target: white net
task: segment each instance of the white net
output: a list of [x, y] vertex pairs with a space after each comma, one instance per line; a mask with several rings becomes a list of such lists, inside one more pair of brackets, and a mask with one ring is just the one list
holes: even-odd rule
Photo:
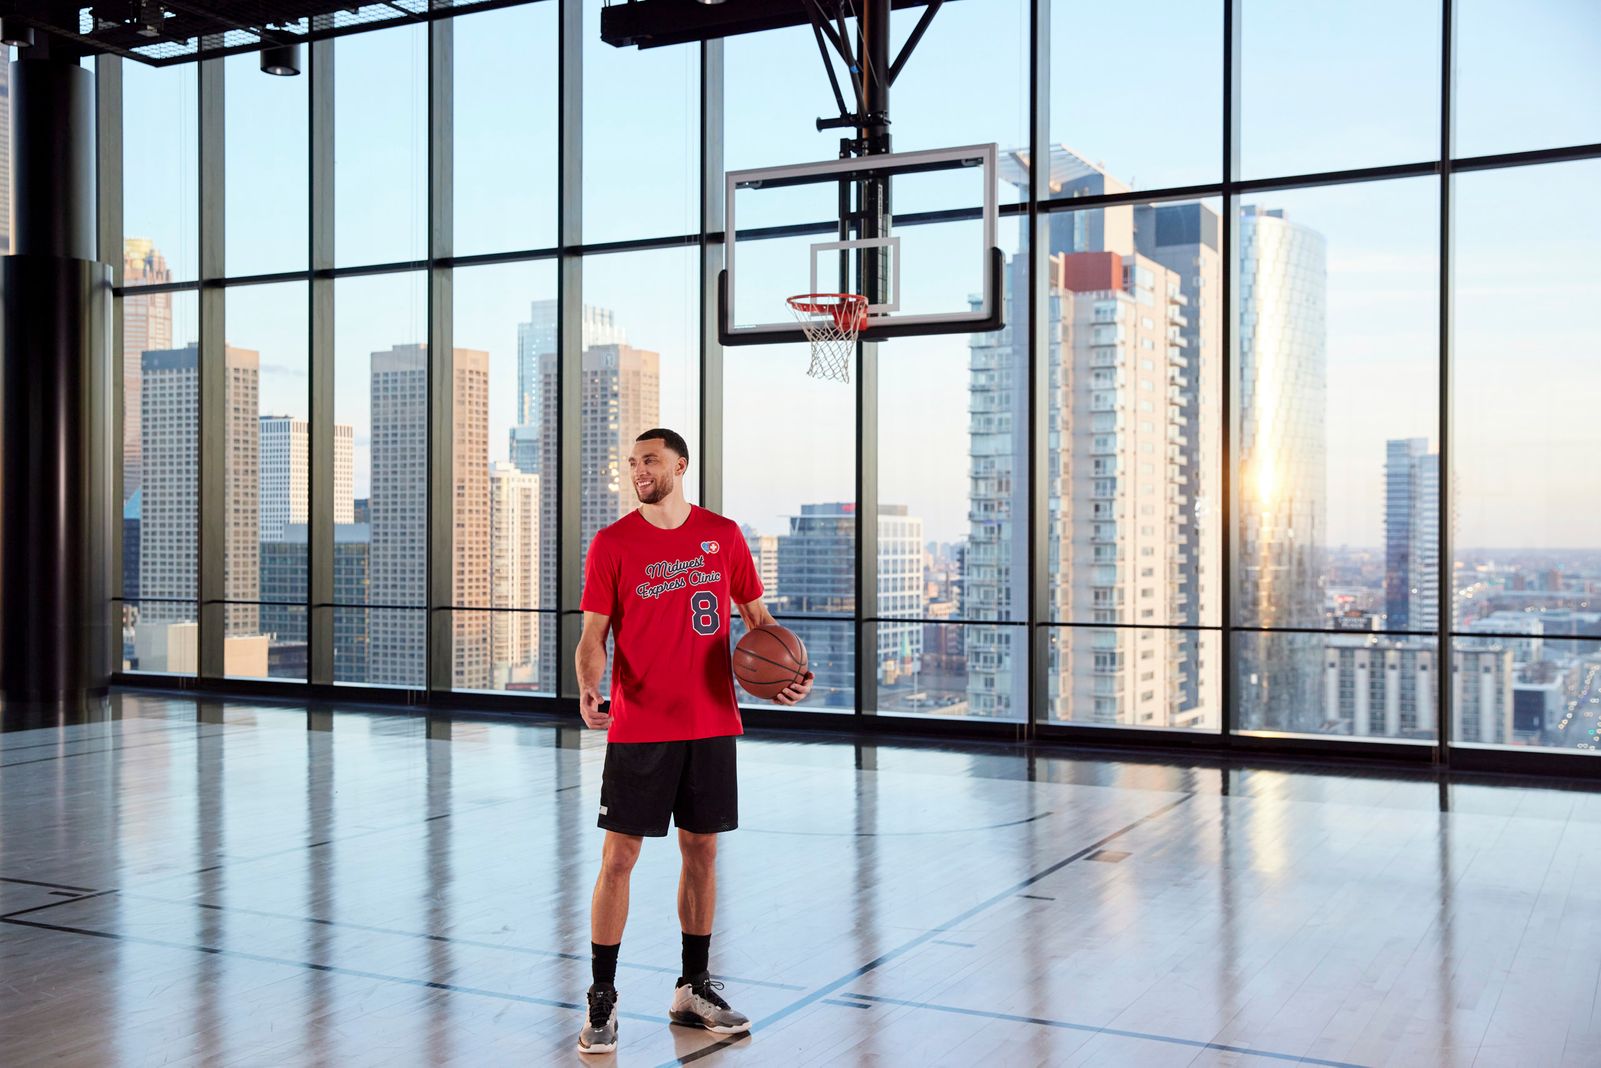
[[850, 383], [850, 358], [855, 349], [858, 336], [867, 319], [867, 303], [865, 297], [855, 294], [805, 294], [788, 299], [789, 306], [810, 343], [811, 358], [807, 373], [809, 377]]

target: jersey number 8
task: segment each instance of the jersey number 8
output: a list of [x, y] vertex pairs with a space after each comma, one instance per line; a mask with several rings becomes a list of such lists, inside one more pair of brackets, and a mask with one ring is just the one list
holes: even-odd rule
[[720, 630], [721, 620], [718, 610], [719, 606], [717, 596], [710, 591], [698, 591], [691, 597], [692, 623], [695, 632], [703, 636], [715, 636]]

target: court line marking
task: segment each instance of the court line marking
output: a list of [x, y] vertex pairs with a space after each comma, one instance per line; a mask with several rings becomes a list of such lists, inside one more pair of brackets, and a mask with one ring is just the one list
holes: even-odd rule
[[11, 922], [14, 918], [62, 906], [118, 893], [115, 889], [89, 893], [73, 898], [60, 900], [19, 910], [0, 916], [0, 922]]
[[69, 890], [87, 894], [97, 892], [92, 888], [88, 888], [57, 882], [51, 882], [32, 880], [15, 877], [6, 877], [0, 876], [0, 882], [11, 883], [54, 889]]
[[[350, 977], [397, 983], [403, 985], [581, 1012], [587, 1007], [575, 1003], [376, 972], [189, 943], [177, 942], [46, 922], [12, 918], [0, 916], [0, 923], [99, 938], [120, 942], [184, 950], [229, 958], [290, 967]], [[658, 1024], [663, 1022], [662, 1016], [618, 1011], [619, 1017]]]
[[[766, 1016], [752, 1025], [752, 1031], [775, 1023], [834, 994], [853, 981], [906, 954], [997, 905], [1012, 899], [1021, 892], [1128, 833], [1175, 810], [1193, 799], [1195, 794], [1186, 794], [1176, 800], [1160, 807], [1061, 860], [984, 900], [948, 920]], [[700, 1050], [663, 1063], [658, 1068], [689, 1064], [712, 1055], [731, 1044], [725, 1041], [719, 1041]]]
[[77, 752], [60, 753], [46, 757], [39, 757], [16, 761], [0, 762], [0, 770], [29, 765], [56, 761], [80, 756], [95, 755], [147, 748], [160, 745], [170, 746], [183, 740], [164, 738], [159, 740], [136, 744], [116, 745], [101, 749], [84, 750]]
[[[583, 962], [591, 960], [590, 955], [418, 932], [392, 928], [228, 905], [184, 900], [137, 893], [122, 893], [124, 899], [138, 900], [303, 923], [340, 929], [346, 929], [463, 946], [500, 950], [512, 953]], [[741, 984], [804, 992], [805, 986], [714, 973], [713, 978], [724, 979]], [[680, 975], [680, 969], [620, 961], [618, 966], [661, 974]]]
[[879, 1003], [910, 1008], [1070, 1030], [1102, 1035], [1153, 1041], [1198, 1049], [1221, 1051], [1332, 1068], [1367, 1068], [1360, 1064], [1264, 1050], [1248, 1047], [1062, 1021], [1053, 1019], [1019, 1015], [858, 993], [845, 993], [840, 997], [859, 999], [855, 1002], [830, 999], [823, 1003], [864, 1007], [860, 1002]]
[[821, 831], [784, 830], [747, 827], [740, 828], [747, 832], [795, 836], [856, 837], [888, 837], [944, 835], [995, 830], [1024, 825], [1050, 817], [1055, 813], [1049, 810], [1022, 819], [983, 826], [915, 831], [885, 832]]
[[[0, 745], [0, 758], [7, 754], [45, 748], [55, 748], [88, 742], [96, 742], [105, 740], [99, 737], [92, 737], [87, 732], [81, 737], [69, 739], [60, 738], [49, 742], [38, 742], [25, 745]], [[182, 726], [161, 726], [135, 731], [125, 729], [118, 733], [136, 738], [141, 736], [175, 732], [184, 729]], [[44, 728], [29, 728], [13, 732], [0, 732], [0, 736], [11, 733], [22, 734], [30, 733], [34, 730], [48, 730], [54, 732], [59, 728], [46, 727]]]

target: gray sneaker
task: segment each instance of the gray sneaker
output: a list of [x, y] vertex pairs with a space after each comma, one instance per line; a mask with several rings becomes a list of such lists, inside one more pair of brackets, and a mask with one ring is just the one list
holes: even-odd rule
[[586, 1020], [578, 1038], [578, 1049], [581, 1053], [600, 1054], [615, 1052], [617, 1046], [618, 1030], [616, 1003], [618, 995], [614, 987], [592, 985], [588, 992], [588, 1011]]
[[701, 1027], [711, 1032], [721, 1034], [737, 1034], [747, 1032], [752, 1024], [747, 1017], [731, 1008], [718, 992], [724, 987], [721, 982], [711, 980], [703, 973], [695, 978], [679, 978], [669, 1015], [675, 1023]]

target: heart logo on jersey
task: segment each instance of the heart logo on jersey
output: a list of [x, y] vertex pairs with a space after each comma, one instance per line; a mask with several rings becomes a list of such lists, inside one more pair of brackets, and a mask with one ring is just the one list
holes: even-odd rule
[[720, 551], [720, 546], [718, 542], [714, 540], [710, 540], [701, 542], [701, 547], [702, 551], [708, 554], [716, 554]]

